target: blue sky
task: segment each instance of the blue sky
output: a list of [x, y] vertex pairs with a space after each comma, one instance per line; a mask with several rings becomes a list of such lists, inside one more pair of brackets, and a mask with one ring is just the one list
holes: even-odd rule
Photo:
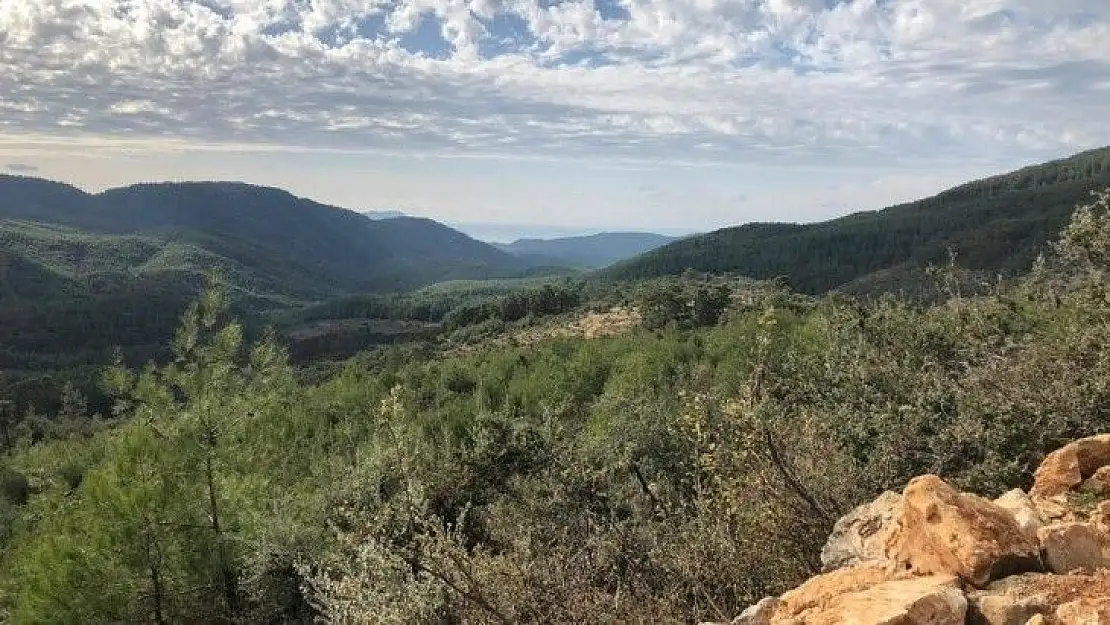
[[0, 0], [0, 169], [41, 175], [95, 189], [151, 179], [234, 179], [279, 186], [319, 200], [357, 209], [398, 209], [455, 223], [537, 224], [574, 231], [605, 229], [702, 230], [755, 220], [811, 221], [923, 196], [964, 180], [1110, 143], [1110, 2], [1100, 0], [322, 0]]

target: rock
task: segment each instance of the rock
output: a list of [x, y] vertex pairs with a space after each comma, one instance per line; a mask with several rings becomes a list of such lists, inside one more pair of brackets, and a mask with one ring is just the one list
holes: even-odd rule
[[1064, 604], [1057, 609], [1053, 621], [1054, 625], [1110, 625], [1110, 596], [1101, 598], [1083, 599]]
[[1110, 500], [1103, 500], [1097, 504], [1095, 509], [1090, 516], [1090, 521], [1100, 533], [1110, 536]]
[[848, 566], [883, 560], [886, 535], [890, 528], [897, 508], [903, 497], [899, 494], [888, 490], [871, 502], [859, 506], [837, 521], [821, 553], [821, 561], [825, 572]]
[[1082, 484], [1085, 479], [1092, 476], [1102, 467], [1110, 464], [1110, 434], [1103, 434], [1075, 441], [1047, 455], [1035, 472], [1033, 487], [1030, 491], [1031, 495], [1048, 497], [1063, 494]]
[[1103, 532], [1093, 523], [1072, 523], [1053, 524], [1042, 528], [1038, 533], [1042, 548], [1044, 562], [1048, 570], [1060, 574], [1065, 574], [1075, 571], [1092, 571], [1102, 568], [1110, 568], [1110, 536]]
[[914, 577], [904, 572], [895, 572], [881, 565], [867, 565], [839, 569], [816, 577], [782, 596], [769, 625], [841, 625], [850, 623], [882, 625], [961, 625], [965, 622], [967, 602], [954, 575], [939, 575]]
[[1012, 577], [992, 583], [985, 589], [968, 592], [969, 608], [968, 622], [972, 625], [1024, 625], [1031, 619], [1039, 615], [1048, 615], [1053, 613], [1056, 606], [1047, 592], [1037, 590], [1037, 582], [1047, 576], [1040, 574], [1026, 574]]
[[1065, 617], [1077, 610], [1081, 616], [1084, 612], [1079, 609], [1085, 606], [1097, 606], [1110, 600], [1110, 571], [1102, 571], [1095, 575], [1058, 575], [1034, 573], [1019, 575], [992, 583], [985, 589], [968, 593], [969, 606], [968, 623], [972, 625], [1020, 625], [1039, 622], [1043, 624], [1080, 623], [1084, 621], [1060, 620], [1061, 609]]
[[1031, 538], [1036, 538], [1038, 530], [1044, 525], [1045, 521], [1029, 496], [1020, 489], [1014, 489], [995, 499], [994, 503], [1008, 512], [1022, 531]]
[[731, 622], [731, 625], [770, 625], [772, 619], [779, 604], [779, 599], [776, 597], [766, 597], [743, 611], [738, 617]]
[[1080, 485], [1079, 490], [1099, 497], [1106, 497], [1110, 496], [1110, 464], [1099, 468], [1088, 478]]
[[1047, 625], [1047, 622], [1044, 616], [1038, 614], [1029, 619], [1024, 625]]
[[958, 492], [936, 475], [926, 475], [912, 479], [905, 489], [896, 520], [889, 533], [886, 548], [887, 557], [901, 567], [922, 574], [955, 575], [980, 588], [993, 580], [1017, 573], [1041, 570], [1039, 545], [1021, 530], [1012, 515], [999, 506], [978, 496]]
[[1050, 496], [1031, 495], [1030, 498], [1042, 519], [1044, 519], [1045, 523], [1072, 522], [1080, 520], [1070, 503], [1067, 494]]

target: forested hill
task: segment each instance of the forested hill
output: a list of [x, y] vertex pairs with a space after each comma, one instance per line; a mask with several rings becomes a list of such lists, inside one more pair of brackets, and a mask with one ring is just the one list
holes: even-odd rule
[[964, 268], [994, 273], [1011, 273], [1027, 269], [1034, 258], [1061, 229], [1077, 203], [1086, 202], [1092, 191], [1110, 186], [1110, 147], [958, 186], [927, 199], [814, 224], [754, 223], [680, 240], [603, 271], [600, 276], [613, 279], [646, 278], [680, 273], [687, 269], [710, 272], [734, 272], [760, 279], [786, 277], [793, 288], [814, 294], [840, 288], [862, 292], [881, 285], [886, 288], [902, 286], [925, 265], [945, 262], [951, 249], [957, 253], [957, 263]]
[[[510, 276], [527, 268], [521, 260], [431, 220], [411, 218], [371, 220], [360, 214], [302, 199], [282, 190], [237, 183], [174, 183], [138, 185], [91, 195], [66, 185], [33, 178], [0, 177], [0, 221], [33, 221], [98, 236], [100, 244], [122, 243], [109, 236], [143, 236], [150, 240], [150, 256], [170, 254], [205, 257], [204, 266], [214, 263], [234, 276], [250, 276], [256, 285], [260, 280], [282, 295], [308, 298], [341, 292], [390, 290], [415, 287], [445, 279]], [[151, 258], [142, 258], [127, 266], [82, 266], [83, 271], [132, 270], [149, 264]], [[44, 241], [23, 251], [33, 257], [51, 244]], [[75, 233], [58, 231], [60, 239]]]
[[530, 271], [527, 262], [431, 220], [411, 218], [372, 220], [364, 215], [299, 198], [281, 190], [229, 183], [149, 184], [90, 194], [70, 186], [34, 178], [0, 177], [0, 397], [20, 405], [51, 406], [63, 382], [71, 382], [90, 392], [117, 346], [129, 362], [141, 362], [165, 353], [181, 314], [203, 287], [205, 273], [213, 270], [222, 275], [237, 314], [252, 323], [264, 312], [288, 309], [350, 294], [406, 290], [445, 280], [515, 276]]
[[592, 235], [546, 239], [526, 238], [517, 240], [509, 244], [497, 245], [500, 249], [522, 257], [539, 257], [551, 259], [558, 263], [581, 268], [601, 268], [636, 256], [671, 242], [675, 238], [653, 233], [629, 232], [605, 232]]

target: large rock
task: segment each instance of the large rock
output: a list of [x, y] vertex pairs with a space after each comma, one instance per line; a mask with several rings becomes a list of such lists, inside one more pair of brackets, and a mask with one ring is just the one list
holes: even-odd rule
[[825, 572], [848, 566], [883, 560], [887, 535], [902, 498], [900, 494], [888, 490], [872, 502], [859, 506], [838, 520], [821, 552], [821, 561]]
[[886, 555], [900, 567], [923, 574], [956, 575], [979, 588], [996, 579], [1017, 573], [1041, 570], [1039, 545], [1020, 528], [1010, 513], [992, 502], [977, 496], [958, 492], [937, 476], [927, 475], [912, 479], [903, 492], [903, 499], [886, 544]]
[[1080, 485], [1079, 490], [1086, 493], [1099, 497], [1110, 497], [1110, 465], [1105, 465], [1098, 469]]
[[[1061, 624], [1077, 624], [1085, 621], [1073, 619], [1110, 601], [1110, 571], [1103, 571], [1096, 575], [1057, 575], [1033, 573], [1015, 576], [991, 584], [985, 589], [968, 593], [969, 606], [968, 623], [972, 625], [1027, 625], [1034, 622]], [[1104, 621], [1089, 621], [1097, 624]]]
[[1041, 528], [1038, 533], [1042, 547], [1044, 563], [1048, 570], [1060, 574], [1066, 574], [1074, 571], [1089, 572], [1099, 569], [1110, 569], [1110, 537], [1094, 523], [1076, 523], [1060, 523]]
[[1047, 455], [1035, 473], [1033, 486], [1030, 492], [1033, 496], [1048, 497], [1064, 494], [1082, 484], [1084, 480], [1094, 475], [1102, 467], [1110, 464], [1110, 434], [1102, 434], [1073, 442]]
[[851, 624], [884, 625], [964, 625], [968, 605], [955, 576], [937, 575], [915, 577], [903, 572], [896, 573], [879, 564], [839, 569], [816, 577], [782, 596], [769, 625], [838, 625]]
[[1032, 539], [1036, 539], [1038, 530], [1044, 525], [1045, 521], [1029, 496], [1020, 489], [1014, 489], [994, 500], [995, 504], [1008, 512], [1022, 531]]
[[737, 617], [731, 623], [731, 625], [770, 625], [779, 603], [778, 597], [766, 597], [757, 603], [747, 608]]
[[1054, 625], [1110, 625], [1110, 597], [1101, 597], [1074, 601], [1061, 606], [1056, 610], [1053, 621]]

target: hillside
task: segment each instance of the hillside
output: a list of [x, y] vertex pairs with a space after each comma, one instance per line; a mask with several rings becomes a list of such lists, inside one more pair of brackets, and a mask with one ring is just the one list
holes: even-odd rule
[[606, 232], [592, 235], [547, 239], [529, 238], [519, 239], [511, 243], [496, 245], [499, 249], [521, 257], [544, 258], [552, 262], [582, 268], [602, 268], [633, 257], [671, 242], [674, 238], [652, 233], [624, 232]]
[[923, 200], [813, 224], [755, 223], [680, 240], [610, 268], [599, 275], [612, 279], [647, 278], [680, 273], [688, 268], [709, 272], [734, 272], [762, 280], [784, 276], [793, 288], [810, 293], [819, 293], [843, 287], [854, 292], [868, 292], [873, 284], [891, 288], [903, 288], [924, 265], [945, 262], [950, 249], [957, 253], [959, 266], [980, 272], [1013, 274], [1025, 270], [1065, 223], [1076, 204], [1087, 201], [1092, 191], [1110, 186], [1110, 147], [959, 186]]
[[262, 312], [292, 308], [350, 294], [407, 290], [446, 280], [518, 276], [532, 271], [528, 263], [431, 220], [411, 218], [372, 220], [361, 214], [299, 198], [281, 190], [236, 183], [145, 184], [90, 194], [70, 186], [36, 178], [0, 176], [0, 394], [20, 402], [42, 404], [64, 370], [69, 379], [79, 378], [84, 389], [90, 387], [115, 346], [121, 346], [130, 361], [163, 353], [182, 312], [204, 285], [204, 273], [216, 270], [227, 283], [235, 311], [252, 324]]
[[[331, 293], [390, 290], [415, 287], [444, 279], [511, 276], [526, 269], [526, 263], [431, 220], [410, 218], [371, 220], [360, 214], [297, 197], [282, 190], [236, 183], [173, 183], [137, 185], [92, 195], [68, 186], [43, 180], [0, 176], [0, 220], [21, 220], [49, 224], [100, 235], [143, 235], [156, 238], [164, 246], [175, 244], [209, 253], [225, 261], [229, 269], [251, 272], [271, 278], [277, 294], [310, 299]], [[120, 268], [91, 265], [87, 272]]]
[[[1062, 625], [1107, 622], [1110, 557], [1110, 355], [1110, 194], [1069, 224], [1046, 271], [987, 295], [919, 305], [895, 298], [867, 301], [800, 295], [773, 283], [685, 276], [666, 281], [695, 300], [675, 307], [648, 291], [632, 311], [589, 298], [526, 332], [508, 322], [478, 343], [400, 345], [366, 352], [305, 376], [268, 337], [245, 342], [215, 291], [183, 320], [196, 340], [175, 342], [172, 357], [140, 370], [112, 369], [107, 376], [117, 410], [101, 420], [72, 392], [48, 418], [0, 412], [0, 621], [15, 625], [53, 623], [705, 623], [778, 625], [919, 624]], [[371, 322], [385, 306], [411, 307], [409, 324], [344, 323], [348, 335], [421, 333], [429, 302], [410, 292], [408, 301], [356, 297], [302, 319], [305, 342], [341, 307]], [[527, 316], [574, 293], [532, 284], [503, 294], [492, 308]], [[652, 324], [651, 299], [689, 321], [706, 290], [726, 308], [695, 323]], [[430, 288], [464, 296], [479, 285]]]

